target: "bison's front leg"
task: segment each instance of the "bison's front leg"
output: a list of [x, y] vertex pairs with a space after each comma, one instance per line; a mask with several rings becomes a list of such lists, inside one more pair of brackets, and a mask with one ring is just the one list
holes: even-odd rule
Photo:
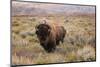
[[54, 52], [56, 47], [56, 44], [54, 42], [50, 42], [46, 44], [41, 44], [45, 51], [46, 50], [48, 53], [53, 52]]
[[40, 43], [40, 44], [44, 49], [45, 50], [47, 51], [47, 47], [44, 43]]
[[48, 42], [47, 47], [47, 52], [54, 52], [56, 48], [56, 42]]

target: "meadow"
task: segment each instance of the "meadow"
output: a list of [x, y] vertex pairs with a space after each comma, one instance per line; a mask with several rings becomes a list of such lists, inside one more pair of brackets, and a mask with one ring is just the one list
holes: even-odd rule
[[[95, 16], [89, 15], [91, 16], [87, 15], [81, 16], [82, 15], [78, 15], [76, 16], [13, 16], [12, 19], [11, 27], [12, 25], [11, 31], [12, 45], [11, 43], [12, 51], [12, 64], [14, 65], [18, 65], [35, 64], [43, 64], [52, 63], [73, 62], [90, 61], [95, 61], [96, 59], [96, 51], [95, 53], [96, 47], [96, 39], [95, 34], [96, 36], [95, 27]], [[60, 23], [65, 27], [66, 31], [67, 31], [66, 36], [64, 40], [64, 43], [59, 43], [61, 44], [57, 46], [57, 48], [54, 53], [48, 53], [40, 46], [39, 42], [35, 33], [35, 27], [38, 23], [39, 25], [39, 20], [43, 19], [43, 18], [47, 19], [49, 22], [53, 22]]]

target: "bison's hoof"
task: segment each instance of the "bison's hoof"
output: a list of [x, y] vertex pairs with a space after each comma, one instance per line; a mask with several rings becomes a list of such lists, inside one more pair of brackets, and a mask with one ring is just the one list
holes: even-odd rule
[[55, 48], [50, 49], [46, 50], [48, 53], [54, 52], [55, 50]]

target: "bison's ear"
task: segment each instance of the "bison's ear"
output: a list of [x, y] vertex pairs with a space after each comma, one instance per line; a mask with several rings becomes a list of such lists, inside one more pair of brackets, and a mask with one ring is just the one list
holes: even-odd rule
[[48, 24], [48, 29], [52, 30], [51, 29], [51, 28]]
[[38, 31], [34, 32], [37, 34], [38, 34]]
[[48, 27], [48, 33], [52, 32], [51, 31], [51, 27], [49, 25]]
[[35, 29], [36, 29], [35, 33], [38, 34], [38, 26], [36, 24]]

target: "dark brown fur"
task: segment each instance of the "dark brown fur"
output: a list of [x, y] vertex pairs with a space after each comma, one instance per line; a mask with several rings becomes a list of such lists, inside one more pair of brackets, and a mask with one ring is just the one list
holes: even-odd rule
[[63, 26], [56, 25], [54, 24], [50, 24], [44, 23], [42, 24], [38, 24], [40, 25], [36, 26], [36, 33], [38, 38], [40, 42], [40, 45], [48, 52], [53, 52], [55, 50], [56, 46], [57, 44], [58, 46], [61, 40], [62, 44], [66, 33], [66, 31]]

